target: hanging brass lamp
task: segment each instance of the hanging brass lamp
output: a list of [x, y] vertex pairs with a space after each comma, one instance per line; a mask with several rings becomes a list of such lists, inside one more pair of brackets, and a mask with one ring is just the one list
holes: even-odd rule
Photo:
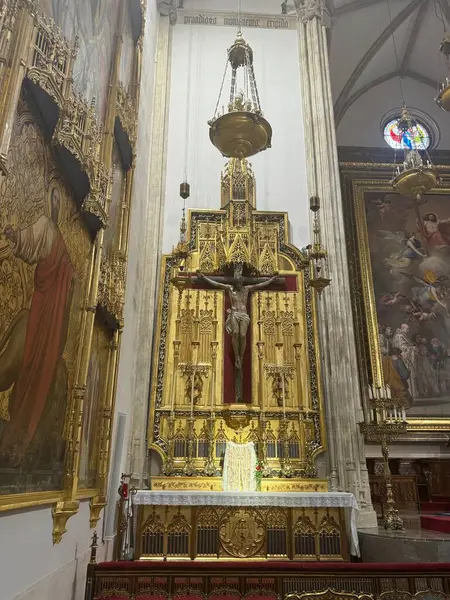
[[420, 138], [417, 142], [417, 130], [416, 123], [406, 107], [403, 107], [401, 117], [398, 124], [398, 128], [401, 132], [404, 155], [404, 160], [402, 164], [396, 166], [393, 180], [390, 182], [394, 190], [403, 195], [419, 199], [437, 185], [439, 180], [439, 175], [432, 163], [428, 152], [425, 148], [426, 158], [426, 163], [422, 158], [419, 151], [421, 149]]
[[[226, 157], [247, 158], [271, 147], [272, 129], [267, 120], [263, 117], [253, 67], [253, 51], [243, 38], [240, 30], [236, 40], [228, 51], [228, 58], [214, 116], [208, 123], [210, 127], [210, 139], [214, 146]], [[228, 103], [219, 109], [226, 77], [229, 65], [231, 66], [231, 80]], [[238, 84], [243, 88], [238, 90]]]

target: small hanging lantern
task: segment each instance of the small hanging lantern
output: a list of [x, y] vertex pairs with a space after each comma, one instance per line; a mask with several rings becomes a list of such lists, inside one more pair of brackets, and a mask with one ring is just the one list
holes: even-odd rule
[[[406, 107], [403, 107], [401, 117], [398, 123], [398, 128], [402, 137], [401, 141], [404, 153], [404, 160], [402, 164], [395, 167], [394, 176], [391, 182], [393, 189], [400, 194], [419, 199], [437, 185], [439, 180], [438, 172], [433, 165], [428, 150], [423, 148], [416, 123]], [[421, 149], [426, 153], [426, 161], [423, 160], [418, 150]]]
[[185, 181], [180, 184], [180, 195], [184, 202], [182, 212], [182, 216], [180, 224], [180, 235], [178, 243], [176, 247], [172, 249], [173, 276], [170, 282], [181, 292], [192, 284], [188, 266], [190, 254], [189, 243], [186, 237], [186, 230], [187, 232], [185, 213], [185, 201], [190, 195], [190, 185]]
[[322, 246], [320, 224], [318, 214], [320, 207], [320, 199], [317, 195], [310, 198], [310, 210], [314, 213], [313, 224], [313, 235], [312, 244], [308, 246], [308, 254], [310, 261], [311, 274], [310, 279], [310, 284], [318, 293], [320, 296], [324, 289], [330, 285], [332, 279], [324, 278], [327, 253], [325, 248]]
[[[243, 38], [240, 30], [236, 40], [228, 51], [228, 57], [214, 116], [208, 123], [210, 127], [210, 139], [213, 144], [225, 157], [246, 158], [271, 147], [272, 128], [262, 114], [259, 97], [253, 67], [253, 51]], [[229, 64], [231, 67], [231, 81], [228, 102], [219, 109], [223, 93], [224, 85]], [[242, 89], [238, 89], [238, 83], [242, 85]]]

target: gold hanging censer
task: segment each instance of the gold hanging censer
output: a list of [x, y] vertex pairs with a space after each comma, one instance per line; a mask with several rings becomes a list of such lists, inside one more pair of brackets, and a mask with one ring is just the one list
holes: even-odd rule
[[[450, 82], [448, 74], [443, 81], [439, 83], [439, 93], [435, 100], [438, 106], [443, 110], [450, 113]], [[450, 37], [449, 33], [445, 31], [443, 39], [440, 45], [439, 50], [444, 56], [447, 67], [447, 73], [449, 68], [450, 50]]]
[[[210, 138], [215, 147], [226, 157], [245, 158], [256, 154], [271, 147], [272, 128], [262, 114], [259, 97], [253, 67], [253, 52], [251, 48], [245, 41], [239, 30], [237, 39], [228, 51], [228, 57], [214, 116], [208, 123], [210, 127]], [[229, 98], [226, 109], [223, 105], [220, 112], [219, 107], [228, 67], [228, 62], [231, 66], [231, 82]], [[238, 79], [243, 88], [238, 91]]]
[[[420, 134], [415, 121], [405, 107], [403, 107], [401, 117], [398, 123], [398, 127], [401, 137], [401, 141], [404, 151], [404, 162], [400, 165], [396, 166], [393, 179], [391, 182], [393, 189], [400, 194], [418, 199], [435, 187], [438, 183], [439, 178], [438, 173], [432, 164], [430, 156], [425, 148], [421, 148], [420, 139]], [[426, 165], [424, 162], [418, 150], [420, 149], [424, 150], [427, 156]], [[416, 141], [419, 135], [419, 143]]]

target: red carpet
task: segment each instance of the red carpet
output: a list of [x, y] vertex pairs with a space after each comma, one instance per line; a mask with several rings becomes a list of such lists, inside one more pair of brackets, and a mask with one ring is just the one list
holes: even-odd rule
[[423, 529], [435, 531], [443, 533], [450, 534], [450, 516], [446, 517], [442, 516], [430, 515], [422, 515], [421, 518], [421, 526]]
[[450, 496], [444, 496], [446, 495], [439, 496], [435, 495], [437, 496], [432, 496], [431, 499], [432, 502], [445, 502], [449, 504], [450, 504]]
[[446, 501], [433, 501], [429, 502], [422, 502], [420, 505], [420, 510], [423, 514], [423, 512], [450, 512], [450, 502]]

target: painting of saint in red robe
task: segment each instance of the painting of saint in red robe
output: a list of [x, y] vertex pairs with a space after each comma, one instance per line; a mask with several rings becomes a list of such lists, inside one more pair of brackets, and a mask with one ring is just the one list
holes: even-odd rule
[[[35, 266], [34, 277], [34, 289], [29, 308], [20, 312], [0, 342], [0, 381], [2, 389], [13, 386], [9, 404], [10, 419], [3, 431], [0, 442], [0, 454], [8, 456], [14, 465], [20, 464], [28, 450], [36, 433], [42, 417], [49, 411], [49, 394], [56, 376], [66, 342], [75, 274], [64, 240], [58, 225], [58, 218], [60, 210], [60, 194], [58, 188], [53, 188], [50, 195], [50, 216], [42, 214], [28, 227], [15, 229], [7, 224], [3, 233], [10, 244], [15, 257], [29, 265]], [[7, 348], [1, 347], [6, 338]], [[5, 375], [5, 365], [10, 367]]]

